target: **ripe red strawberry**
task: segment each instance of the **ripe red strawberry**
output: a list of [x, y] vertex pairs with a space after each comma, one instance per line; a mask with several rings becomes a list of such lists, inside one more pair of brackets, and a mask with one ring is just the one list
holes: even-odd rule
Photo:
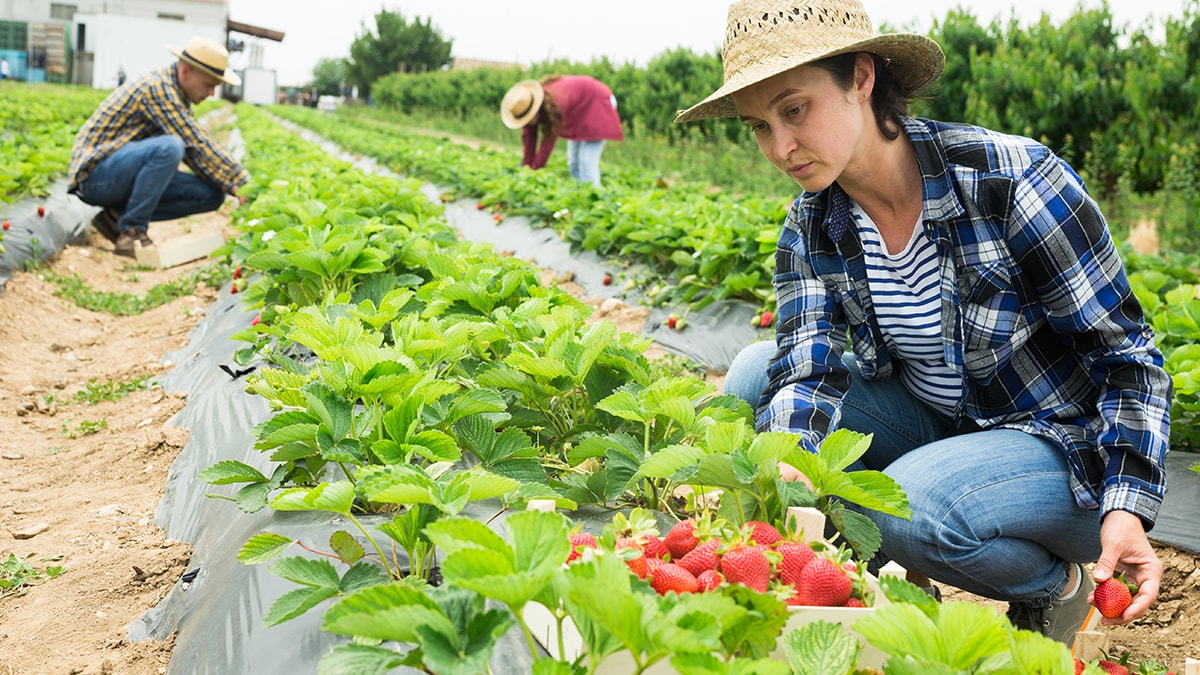
[[698, 588], [699, 592], [705, 592], [713, 590], [719, 586], [724, 580], [723, 576], [715, 570], [704, 570], [697, 576]]
[[792, 586], [796, 585], [804, 568], [817, 556], [809, 545], [803, 542], [785, 541], [778, 544], [775, 550], [782, 555], [782, 559], [778, 566], [781, 580], [785, 583]]
[[602, 279], [602, 283], [607, 286], [612, 284], [613, 278], [610, 273], [605, 273]]
[[482, 202], [477, 202], [476, 207], [479, 210], [484, 210], [486, 207], [484, 203]]
[[721, 561], [716, 552], [721, 543], [718, 539], [711, 539], [698, 545], [681, 558], [677, 560], [677, 564], [683, 567], [696, 576], [706, 570], [717, 570]]
[[46, 212], [45, 207], [39, 205], [37, 208], [37, 212], [39, 217], [44, 217]]
[[783, 539], [778, 530], [773, 526], [765, 522], [752, 520], [746, 523], [751, 529], [750, 539], [761, 546], [772, 547]]
[[770, 579], [771, 571], [770, 564], [763, 550], [759, 547], [737, 544], [725, 551], [721, 557], [720, 571], [730, 583], [739, 583], [762, 592], [766, 592]]
[[1129, 669], [1119, 663], [1111, 661], [1105, 659], [1101, 659], [1098, 664], [1102, 670], [1110, 675], [1129, 675]]
[[1084, 670], [1086, 666], [1085, 662], [1078, 658], [1074, 658], [1075, 671], [1075, 675], [1080, 675]]
[[237, 266], [233, 271], [232, 276], [233, 279], [239, 279], [241, 276], [243, 271], [241, 266]]
[[1120, 618], [1132, 602], [1132, 592], [1121, 573], [1116, 577], [1110, 577], [1097, 585], [1094, 592], [1093, 603], [1103, 616], [1110, 618]]
[[673, 563], [664, 563], [656, 567], [654, 575], [650, 579], [651, 585], [658, 594], [663, 595], [669, 592], [674, 592], [680, 594], [697, 592], [699, 585], [697, 578], [685, 569]]
[[761, 317], [759, 326], [764, 328], [772, 325], [774, 321], [775, 317], [774, 312], [770, 311], [764, 311]]
[[804, 605], [835, 607], [844, 605], [851, 595], [853, 582], [836, 561], [823, 556], [817, 556], [802, 570], [800, 578], [795, 585], [799, 602]]
[[673, 329], [677, 328], [678, 322], [678, 317], [672, 313], [667, 317], [666, 322], [667, 327]]
[[260, 315], [256, 315], [252, 320], [250, 325], [253, 326], [259, 325], [261, 322], [261, 313]]
[[646, 559], [648, 578], [652, 576], [655, 570], [660, 566], [667, 563], [665, 560], [647, 556]]
[[866, 606], [862, 599], [852, 596], [844, 603], [843, 607], [854, 608], [865, 608]]
[[634, 574], [640, 578], [646, 579], [648, 571], [648, 564], [644, 553], [636, 540], [630, 538], [624, 537], [617, 539], [614, 545], [614, 550], [620, 553], [627, 565]]
[[672, 560], [678, 560], [699, 544], [699, 540], [694, 536], [696, 522], [690, 518], [675, 524], [663, 539], [663, 543], [671, 556]]
[[648, 559], [662, 559], [671, 557], [670, 552], [665, 545], [663, 541], [655, 534], [650, 533], [643, 536], [643, 549]]
[[497, 213], [493, 215], [493, 219], [496, 223], [500, 223], [503, 219], [503, 215], [499, 214], [501, 213]]
[[10, 221], [6, 220], [4, 220], [0, 226], [4, 231], [8, 231], [10, 228]]
[[569, 535], [569, 539], [571, 550], [566, 562], [569, 563], [573, 562], [581, 557], [583, 548], [596, 548], [597, 544], [595, 537], [592, 534], [584, 532], [574, 532]]

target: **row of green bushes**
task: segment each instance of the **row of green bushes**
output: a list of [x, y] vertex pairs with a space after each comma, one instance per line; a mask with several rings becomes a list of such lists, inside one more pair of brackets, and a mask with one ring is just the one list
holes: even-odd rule
[[[928, 99], [917, 102], [914, 113], [948, 121], [965, 121], [1040, 139], [1079, 169], [1098, 192], [1110, 196], [1121, 189], [1146, 193], [1166, 189], [1181, 193], [1194, 206], [1200, 206], [1196, 167], [1200, 160], [1195, 140], [1200, 130], [1200, 3], [1191, 0], [1180, 18], [1167, 18], [1157, 25], [1117, 27], [1108, 8], [1080, 10], [1057, 26], [1047, 18], [1031, 26], [997, 20], [985, 26], [967, 10], [951, 11], [928, 32], [947, 53], [946, 72]], [[505, 90], [520, 79], [561, 72], [590, 74], [609, 84], [617, 95], [628, 135], [633, 138], [664, 138], [671, 141], [736, 142], [745, 146], [749, 136], [735, 119], [674, 125], [674, 112], [702, 99], [722, 83], [719, 53], [699, 54], [677, 48], [652, 59], [645, 67], [602, 60], [587, 64], [553, 61], [533, 65], [529, 70], [482, 70], [390, 75], [375, 83], [374, 100], [386, 108], [465, 121], [483, 113], [494, 118]]]

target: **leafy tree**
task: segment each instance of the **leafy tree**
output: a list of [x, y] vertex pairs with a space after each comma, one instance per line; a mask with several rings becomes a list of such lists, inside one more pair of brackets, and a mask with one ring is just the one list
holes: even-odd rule
[[445, 39], [437, 28], [433, 27], [428, 17], [423, 23], [419, 17], [410, 23], [401, 13], [382, 9], [375, 17], [375, 33], [364, 26], [364, 33], [356, 38], [351, 46], [351, 55], [347, 63], [347, 80], [358, 87], [363, 98], [369, 96], [372, 84], [381, 77], [396, 72], [419, 72], [439, 70], [451, 62], [452, 40]]
[[320, 60], [313, 69], [312, 76], [312, 84], [318, 91], [318, 95], [340, 95], [343, 82], [347, 81], [347, 60], [343, 58], [326, 58]]

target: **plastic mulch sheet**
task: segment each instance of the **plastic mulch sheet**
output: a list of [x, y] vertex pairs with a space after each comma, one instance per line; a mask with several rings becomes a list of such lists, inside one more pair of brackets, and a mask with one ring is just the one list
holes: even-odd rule
[[[0, 221], [8, 222], [9, 228], [3, 231], [0, 245], [4, 250], [0, 255], [0, 287], [29, 264], [40, 262], [62, 250], [68, 244], [87, 243], [91, 217], [100, 210], [66, 193], [67, 181], [61, 180], [52, 184], [50, 196], [39, 198], [27, 198], [8, 204], [0, 204]], [[44, 209], [44, 215], [39, 215], [38, 208]]]

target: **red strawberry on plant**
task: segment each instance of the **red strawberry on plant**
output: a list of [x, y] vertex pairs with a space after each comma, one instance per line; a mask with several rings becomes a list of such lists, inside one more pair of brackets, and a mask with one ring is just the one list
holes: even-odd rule
[[494, 222], [499, 223], [503, 221], [504, 217], [499, 213], [494, 213], [493, 218]]
[[745, 523], [751, 530], [749, 539], [762, 546], [771, 547], [783, 540], [782, 536], [775, 527], [765, 522], [752, 520]]
[[646, 557], [641, 547], [636, 540], [627, 537], [617, 538], [613, 549], [620, 554], [631, 571], [640, 578], [644, 579], [647, 577], [648, 567]]
[[724, 580], [721, 574], [715, 570], [704, 570], [697, 576], [698, 588], [698, 592], [705, 592], [713, 590], [719, 586]]
[[778, 544], [775, 549], [781, 556], [781, 561], [778, 566], [780, 577], [784, 583], [792, 586], [796, 585], [804, 568], [817, 556], [814, 551], [807, 543], [794, 541], [785, 541]]
[[1125, 579], [1123, 574], [1119, 572], [1117, 576], [1106, 579], [1096, 586], [1093, 598], [1093, 603], [1104, 617], [1111, 618], [1120, 618], [1132, 602], [1132, 594], [1136, 592], [1136, 587], [1132, 587]]
[[573, 562], [581, 557], [583, 548], [596, 548], [597, 544], [595, 537], [592, 534], [584, 532], [574, 532], [569, 535], [570, 548], [570, 553], [566, 561], [568, 563]]
[[698, 575], [706, 570], [717, 570], [721, 561], [716, 552], [721, 543], [718, 539], [711, 539], [698, 545], [678, 560], [677, 564], [683, 567], [693, 574]]
[[250, 325], [253, 326], [259, 325], [260, 322], [261, 324], [261, 314], [255, 316], [252, 320]]
[[676, 315], [672, 313], [667, 317], [666, 322], [667, 327], [671, 329], [676, 329], [679, 323], [679, 319]]
[[44, 217], [46, 212], [45, 207], [40, 205], [37, 208], [37, 212], [39, 217]]
[[682, 567], [673, 563], [664, 563], [656, 567], [654, 574], [650, 580], [650, 584], [658, 594], [663, 595], [672, 592], [679, 594], [696, 592], [699, 587], [699, 583], [695, 576]]
[[487, 206], [481, 201], [476, 203], [476, 208], [479, 210], [484, 210]]
[[242, 274], [242, 266], [238, 266], [233, 270], [232, 277], [235, 280], [240, 278]]
[[1110, 675], [1129, 675], [1129, 671], [1127, 667], [1116, 662], [1110, 661], [1106, 659], [1101, 659], [1097, 664], [1104, 672]]
[[694, 519], [689, 518], [676, 523], [663, 539], [663, 543], [674, 561], [680, 559], [699, 544], [699, 540], [694, 535], [696, 524]]
[[805, 605], [835, 607], [844, 605], [851, 595], [853, 587], [852, 580], [835, 560], [824, 556], [816, 556], [802, 571], [796, 584], [798, 602]]
[[671, 557], [670, 552], [667, 548], [662, 539], [656, 535], [651, 533], [643, 536], [643, 549], [647, 558], [660, 560]]
[[613, 281], [613, 278], [611, 274], [606, 272], [603, 277], [602, 280], [603, 285], [611, 285]]
[[774, 312], [768, 310], [763, 312], [761, 316], [759, 326], [765, 328], [770, 326], [774, 323], [775, 316]]
[[10, 228], [10, 221], [6, 220], [4, 220], [0, 226], [4, 231], [8, 231]]
[[720, 571], [730, 583], [741, 584], [762, 592], [766, 592], [770, 580], [771, 572], [770, 563], [763, 549], [756, 546], [738, 543], [727, 549], [721, 556]]

